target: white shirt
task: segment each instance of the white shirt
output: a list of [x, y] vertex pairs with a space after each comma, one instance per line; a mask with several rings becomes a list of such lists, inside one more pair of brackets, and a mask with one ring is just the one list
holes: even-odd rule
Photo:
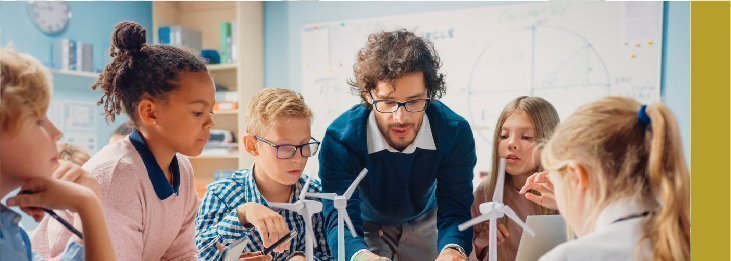
[[[383, 136], [378, 127], [374, 110], [372, 110], [369, 115], [367, 130], [367, 139], [368, 153], [370, 154], [386, 150], [391, 152], [409, 154], [414, 153], [417, 147], [426, 150], [436, 150], [435, 144], [431, 130], [430, 123], [426, 114], [424, 115], [421, 126], [413, 142], [407, 146], [404, 150], [400, 152], [391, 146]], [[443, 248], [454, 248], [463, 253], [465, 252], [459, 245], [453, 244], [448, 244]], [[351, 261], [355, 260], [355, 257], [362, 252], [367, 251], [367, 249], [363, 249], [358, 251], [351, 257]]]
[[652, 260], [653, 253], [649, 239], [638, 242], [645, 234], [643, 224], [647, 216], [616, 221], [626, 217], [655, 209], [651, 202], [640, 203], [625, 197], [610, 204], [598, 215], [594, 232], [574, 240], [569, 241], [554, 248], [539, 259], [543, 261], [550, 260], [574, 260], [578, 261], [589, 260], [595, 261], [610, 260]]
[[[372, 110], [369, 115], [367, 131], [367, 139], [368, 153], [370, 154], [382, 151], [383, 150], [387, 150], [391, 152], [400, 152], [392, 147], [382, 135], [377, 125], [374, 109]], [[435, 142], [434, 142], [429, 121], [427, 115], [424, 115], [421, 126], [413, 142], [410, 144], [402, 151], [399, 153], [409, 154], [413, 153], [417, 147], [426, 150], [436, 150]]]

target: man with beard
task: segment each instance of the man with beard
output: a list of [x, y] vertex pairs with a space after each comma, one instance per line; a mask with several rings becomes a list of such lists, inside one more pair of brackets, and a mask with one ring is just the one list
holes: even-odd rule
[[[471, 250], [472, 230], [458, 231], [457, 225], [470, 219], [470, 205], [473, 201], [472, 190], [473, 169], [476, 163], [475, 142], [468, 122], [438, 100], [446, 91], [444, 76], [439, 70], [441, 63], [432, 44], [406, 30], [370, 34], [366, 46], [359, 51], [354, 69], [355, 79], [348, 81], [363, 101], [342, 114], [329, 126], [321, 146], [319, 174], [324, 192], [342, 194], [364, 167], [369, 171], [348, 203], [347, 210], [360, 237], [354, 237], [345, 229], [345, 255], [348, 260], [466, 260]], [[330, 249], [337, 253], [337, 213], [331, 200], [323, 200]]]

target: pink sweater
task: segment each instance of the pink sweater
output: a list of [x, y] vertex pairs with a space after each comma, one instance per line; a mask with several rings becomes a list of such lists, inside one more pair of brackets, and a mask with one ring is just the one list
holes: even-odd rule
[[[89, 160], [83, 167], [93, 175], [101, 185], [105, 217], [118, 260], [195, 260], [197, 253], [194, 243], [194, 221], [197, 209], [198, 199], [194, 190], [192, 166], [186, 156], [176, 154], [180, 171], [180, 183], [179, 192], [161, 201], [157, 196], [141, 157], [128, 138], [106, 146]], [[58, 257], [72, 234], [54, 220], [48, 220], [47, 216], [35, 231], [32, 240], [33, 249], [44, 257]]]

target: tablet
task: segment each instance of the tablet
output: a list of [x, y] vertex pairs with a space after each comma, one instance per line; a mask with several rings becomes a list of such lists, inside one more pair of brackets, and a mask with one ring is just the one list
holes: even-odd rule
[[225, 257], [224, 261], [238, 261], [240, 256], [243, 252], [245, 247], [245, 243], [247, 243], [242, 240], [241, 241], [233, 245], [227, 249], [225, 253]]
[[566, 226], [563, 218], [559, 215], [533, 215], [527, 217], [527, 225], [536, 232], [534, 237], [530, 236], [527, 232], [523, 231], [516, 258], [516, 261], [533, 261], [537, 260], [543, 255], [558, 245], [567, 241], [566, 234]]

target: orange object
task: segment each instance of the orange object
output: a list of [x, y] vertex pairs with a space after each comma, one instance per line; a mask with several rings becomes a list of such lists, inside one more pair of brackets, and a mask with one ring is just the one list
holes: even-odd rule
[[221, 102], [214, 104], [213, 110], [234, 110], [238, 109], [238, 102]]

